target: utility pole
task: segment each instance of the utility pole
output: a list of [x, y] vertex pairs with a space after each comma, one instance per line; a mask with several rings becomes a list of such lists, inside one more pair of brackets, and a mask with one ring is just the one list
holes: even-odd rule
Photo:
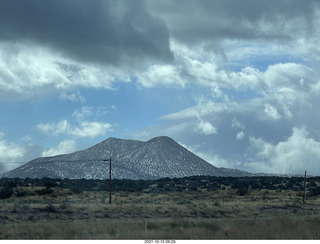
[[306, 187], [306, 172], [305, 170], [304, 183], [304, 187], [303, 198], [303, 202], [305, 205], [305, 201]]
[[110, 161], [108, 162], [110, 163], [109, 166], [109, 202], [111, 205], [111, 194], [112, 190], [111, 175], [111, 156], [110, 159], [102, 160], [106, 162]]

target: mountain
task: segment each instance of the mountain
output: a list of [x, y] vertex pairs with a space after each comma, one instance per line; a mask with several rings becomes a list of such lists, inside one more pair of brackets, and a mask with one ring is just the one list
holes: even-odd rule
[[109, 162], [102, 161], [111, 157], [112, 163], [112, 178], [117, 179], [154, 179], [166, 177], [172, 178], [199, 175], [226, 176], [247, 176], [251, 173], [232, 169], [217, 168], [202, 159], [186, 149], [169, 137], [161, 136], [150, 139], [145, 142], [134, 140], [126, 140], [114, 138], [110, 138], [95, 145], [85, 150], [79, 151], [69, 154], [61, 155], [50, 157], [42, 157], [31, 161], [22, 166], [3, 175], [3, 177], [14, 178], [12, 177], [27, 178], [41, 178], [45, 177], [54, 178], [61, 178], [78, 179], [82, 178], [91, 179], [104, 179], [109, 177]]

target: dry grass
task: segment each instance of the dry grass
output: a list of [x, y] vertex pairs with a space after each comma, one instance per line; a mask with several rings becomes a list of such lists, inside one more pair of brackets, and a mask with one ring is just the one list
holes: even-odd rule
[[307, 204], [302, 204], [302, 200], [295, 192], [287, 191], [280, 191], [256, 190], [245, 196], [238, 196], [230, 190], [219, 190], [215, 192], [169, 192], [165, 193], [123, 192], [114, 192], [113, 197], [113, 204], [108, 204], [108, 196], [106, 192], [84, 192], [80, 194], [70, 194], [69, 190], [57, 189], [50, 195], [41, 196], [29, 194], [22, 197], [13, 197], [0, 201], [0, 239], [320, 239], [320, 199], [316, 197], [307, 199]]
[[17, 223], [5, 225], [1, 230], [3, 239], [261, 239], [320, 239], [320, 223], [319, 219], [291, 219], [283, 217], [275, 217], [270, 219], [260, 220], [239, 220], [233, 219], [229, 220], [215, 219], [192, 219], [176, 218], [155, 219], [134, 219], [123, 219], [117, 220], [113, 219], [103, 220], [97, 220], [53, 221], [41, 223]]

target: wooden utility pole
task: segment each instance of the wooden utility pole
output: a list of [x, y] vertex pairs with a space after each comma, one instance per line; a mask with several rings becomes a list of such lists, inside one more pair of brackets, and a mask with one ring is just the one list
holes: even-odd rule
[[305, 170], [304, 183], [304, 187], [303, 198], [303, 202], [305, 205], [305, 201], [306, 189], [306, 172]]
[[110, 199], [112, 199], [111, 194], [112, 190], [111, 175], [111, 156], [110, 159], [102, 160], [106, 162], [110, 161], [109, 162], [109, 202], [111, 205], [112, 200]]
[[109, 192], [109, 202], [111, 205], [111, 194], [112, 190], [111, 175], [111, 156], [109, 162], [110, 162], [109, 171], [109, 187], [110, 185]]

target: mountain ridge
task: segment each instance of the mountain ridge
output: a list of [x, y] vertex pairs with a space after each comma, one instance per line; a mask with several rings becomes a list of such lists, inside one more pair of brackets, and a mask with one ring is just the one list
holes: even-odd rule
[[33, 160], [15, 169], [4, 174], [4, 177], [12, 178], [16, 177], [21, 178], [41, 178], [45, 177], [54, 178], [65, 178], [76, 179], [80, 178], [93, 179], [104, 179], [108, 177], [108, 164], [102, 160], [112, 158], [112, 178], [117, 179], [155, 179], [167, 177], [172, 178], [200, 175], [225, 176], [249, 176], [251, 173], [233, 169], [218, 168], [202, 159], [169, 137], [165, 136], [157, 136], [145, 142], [136, 140], [130, 140], [111, 137], [101, 142], [86, 149], [67, 154], [59, 155], [48, 157], [41, 157]]

